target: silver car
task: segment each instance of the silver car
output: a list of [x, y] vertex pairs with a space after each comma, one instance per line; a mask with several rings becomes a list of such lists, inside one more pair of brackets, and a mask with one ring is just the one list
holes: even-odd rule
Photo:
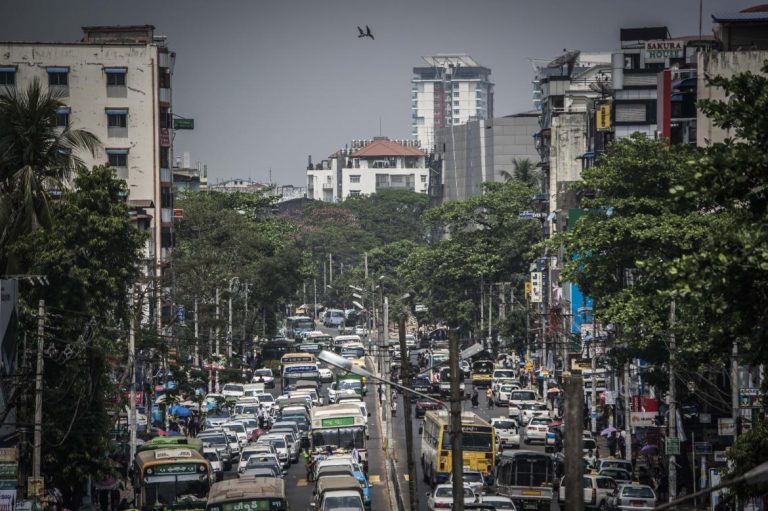
[[618, 486], [614, 492], [612, 498], [612, 508], [616, 510], [651, 510], [655, 508], [657, 500], [654, 490], [650, 486], [638, 484], [624, 484]]

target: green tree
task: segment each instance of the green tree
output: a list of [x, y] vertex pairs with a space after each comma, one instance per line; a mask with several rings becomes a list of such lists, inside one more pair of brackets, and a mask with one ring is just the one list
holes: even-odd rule
[[126, 364], [126, 321], [129, 313], [127, 291], [139, 276], [138, 262], [145, 237], [130, 218], [124, 199], [128, 192], [125, 182], [116, 178], [112, 169], [98, 166], [92, 170], [77, 169], [73, 189], [65, 191], [60, 199], [51, 204], [51, 227], [47, 231], [40, 228], [16, 241], [9, 249], [10, 255], [17, 257], [30, 272], [47, 276], [49, 286], [33, 288], [22, 295], [23, 322], [27, 331], [36, 331], [34, 314], [39, 299], [44, 299], [46, 306], [46, 337], [43, 406], [43, 473], [51, 475], [69, 503], [78, 503], [82, 494], [83, 484], [89, 476], [101, 477], [113, 470], [106, 456], [109, 452], [112, 422], [108, 413], [116, 397], [116, 390], [108, 379], [110, 366]]
[[344, 201], [341, 206], [351, 211], [363, 229], [375, 237], [379, 245], [384, 245], [398, 241], [408, 240], [423, 244], [426, 240], [426, 231], [422, 216], [429, 206], [429, 197], [425, 194], [407, 190], [388, 189], [374, 194], [362, 196], [351, 196]]
[[500, 171], [500, 174], [506, 182], [516, 179], [524, 183], [537, 189], [541, 186], [541, 174], [535, 170], [540, 167], [527, 158], [516, 158], [512, 161], [514, 169], [512, 173], [504, 170]]
[[62, 189], [62, 180], [71, 175], [72, 171], [83, 165], [76, 153], [80, 150], [88, 151], [92, 154], [99, 144], [98, 139], [89, 132], [69, 127], [57, 128], [57, 111], [65, 106], [54, 91], [43, 91], [40, 81], [34, 80], [26, 89], [18, 90], [14, 87], [4, 88], [0, 93], [0, 268], [5, 273], [11, 274], [24, 271], [18, 261], [8, 256], [7, 249], [19, 238], [34, 231], [39, 225], [47, 229], [51, 226], [49, 190], [53, 188]]

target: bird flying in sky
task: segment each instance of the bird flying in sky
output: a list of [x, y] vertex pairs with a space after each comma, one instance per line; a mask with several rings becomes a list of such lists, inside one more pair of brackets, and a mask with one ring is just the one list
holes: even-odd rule
[[373, 40], [375, 39], [371, 32], [371, 31], [368, 25], [365, 26], [365, 31], [359, 26], [357, 27], [359, 32], [358, 38], [369, 37]]

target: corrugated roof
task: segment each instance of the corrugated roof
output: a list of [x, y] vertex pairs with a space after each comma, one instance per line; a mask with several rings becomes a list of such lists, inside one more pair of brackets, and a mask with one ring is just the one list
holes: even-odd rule
[[154, 206], [153, 201], [149, 199], [129, 199], [125, 202], [132, 207], [145, 208], [153, 208]]
[[392, 141], [383, 140], [376, 140], [359, 150], [350, 155], [355, 158], [364, 157], [406, 156], [425, 156], [424, 152], [412, 147], [408, 147]]
[[743, 23], [764, 22], [768, 22], [768, 12], [755, 11], [753, 12], [726, 12], [712, 15], [712, 20], [717, 23], [729, 22], [732, 23]]

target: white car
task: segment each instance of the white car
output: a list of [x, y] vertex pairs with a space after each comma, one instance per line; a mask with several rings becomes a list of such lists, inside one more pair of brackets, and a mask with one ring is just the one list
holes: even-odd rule
[[262, 444], [251, 444], [243, 449], [238, 465], [238, 472], [243, 472], [250, 457], [256, 455], [275, 455], [276, 460], [277, 458], [276, 451], [272, 445]]
[[484, 504], [489, 504], [493, 506], [496, 510], [516, 511], [516, 508], [511, 498], [503, 496], [497, 495], [484, 495], [480, 497], [480, 502]]
[[218, 449], [212, 448], [203, 448], [203, 455], [209, 463], [214, 474], [214, 478], [217, 482], [223, 480], [223, 466], [217, 450]]
[[508, 416], [517, 419], [519, 416], [521, 404], [538, 404], [539, 402], [537, 399], [536, 392], [532, 390], [522, 389], [511, 391], [509, 398]]
[[230, 397], [239, 398], [244, 396], [245, 390], [244, 385], [240, 384], [232, 383], [227, 383], [222, 387], [221, 393], [225, 398]]
[[333, 381], [334, 377], [333, 373], [330, 369], [326, 368], [319, 368], [318, 370], [319, 378], [320, 382], [325, 383], [329, 383]]
[[506, 418], [500, 417], [491, 419], [491, 424], [494, 428], [496, 435], [497, 450], [500, 452], [505, 448], [520, 448], [520, 437], [517, 424], [514, 420]]
[[510, 398], [511, 393], [516, 390], [519, 390], [519, 385], [515, 384], [503, 382], [498, 388], [496, 392], [496, 401], [499, 405], [504, 406], [508, 405]]
[[541, 417], [532, 417], [525, 427], [524, 434], [524, 443], [529, 444], [533, 441], [539, 441], [546, 442], [546, 438], [548, 430], [549, 418]]
[[[453, 504], [453, 495], [452, 484], [439, 484], [429, 496], [427, 502], [428, 508], [432, 511], [439, 509], [450, 509]], [[464, 504], [477, 502], [477, 497], [475, 493], [469, 486], [465, 485], [463, 494]]]
[[638, 484], [625, 484], [618, 486], [611, 497], [612, 508], [618, 510], [651, 510], [656, 507], [657, 499], [655, 492], [650, 486]]
[[[469, 487], [474, 492], [476, 496], [480, 496], [483, 493], [486, 482], [482, 472], [465, 468], [462, 474], [462, 478], [464, 485]], [[452, 484], [452, 474], [448, 482]]]
[[231, 421], [222, 424], [221, 428], [227, 431], [234, 433], [237, 437], [239, 444], [240, 449], [247, 444], [248, 440], [248, 434], [245, 425], [241, 422]]
[[532, 417], [540, 417], [551, 418], [551, 413], [544, 403], [526, 403], [518, 405], [519, 410], [518, 421], [521, 424], [527, 424]]
[[356, 326], [355, 329], [355, 334], [361, 336], [365, 336], [369, 333], [368, 329], [363, 326]]
[[275, 448], [279, 461], [283, 467], [287, 469], [290, 465], [291, 462], [288, 442], [283, 434], [267, 434], [259, 437], [256, 443], [259, 444], [270, 444]]
[[251, 381], [254, 383], [264, 383], [265, 387], [270, 388], [274, 388], [275, 384], [274, 381], [274, 375], [271, 369], [267, 368], [259, 368], [254, 371]]
[[[593, 474], [584, 474], [583, 481], [584, 505], [586, 509], [607, 509], [611, 499], [617, 486], [616, 482], [612, 478]], [[559, 488], [559, 501], [561, 504], [566, 502], [566, 491], [565, 478], [562, 477]]]

